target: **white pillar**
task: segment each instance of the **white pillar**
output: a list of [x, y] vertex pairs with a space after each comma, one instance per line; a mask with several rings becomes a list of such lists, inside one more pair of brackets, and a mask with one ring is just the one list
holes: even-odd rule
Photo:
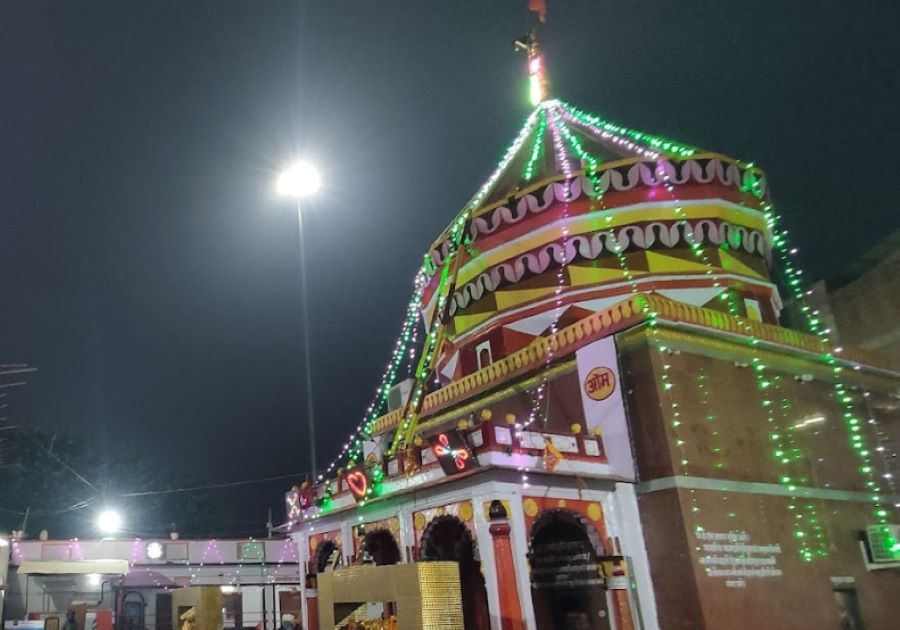
[[623, 555], [629, 558], [629, 568], [636, 586], [640, 622], [645, 630], [659, 630], [658, 616], [650, 570], [649, 560], [644, 542], [644, 535], [641, 522], [634, 484], [628, 483], [616, 483], [616, 489], [613, 498], [615, 533], [621, 543]]
[[301, 623], [304, 628], [309, 628], [309, 622], [307, 600], [308, 589], [306, 587], [306, 582], [307, 564], [310, 560], [308, 552], [308, 533], [304, 532], [293, 532], [290, 537], [298, 547], [298, 556], [300, 567], [300, 585], [301, 607]]
[[489, 529], [490, 524], [485, 514], [484, 504], [496, 498], [493, 494], [489, 495], [477, 494], [472, 499], [474, 528], [477, 541], [482, 573], [484, 577], [490, 616], [490, 622], [492, 630], [501, 630], [499, 590], [497, 582], [496, 566], [492, 539]]
[[411, 553], [415, 544], [415, 538], [414, 527], [412, 521], [412, 509], [405, 507], [399, 510], [397, 515], [399, 523], [399, 527], [398, 534], [401, 551], [402, 562], [407, 562], [406, 549], [409, 548]]
[[536, 622], [530, 584], [529, 567], [527, 557], [529, 537], [529, 533], [526, 529], [525, 518], [521, 494], [517, 492], [502, 497], [498, 497], [509, 501], [510, 509], [509, 521], [511, 528], [510, 538], [513, 550], [519, 597], [521, 604], [524, 622], [528, 630], [536, 630]]
[[341, 523], [341, 533], [342, 539], [341, 550], [343, 562], [341, 563], [345, 566], [348, 566], [353, 552], [353, 529], [356, 524], [345, 519]]

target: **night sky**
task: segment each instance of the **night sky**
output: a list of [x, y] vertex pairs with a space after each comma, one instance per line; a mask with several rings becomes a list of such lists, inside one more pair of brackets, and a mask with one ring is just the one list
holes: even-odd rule
[[[228, 481], [306, 471], [296, 221], [293, 206], [275, 196], [272, 182], [280, 166], [303, 154], [320, 165], [326, 189], [305, 208], [313, 359], [320, 460], [329, 461], [369, 402], [401, 323], [414, 272], [427, 246], [489, 174], [529, 112], [523, 60], [511, 43], [533, 24], [525, 0], [294, 2], [217, 0], [52, 2], [3, 0], [0, 14], [0, 362], [26, 362], [39, 368], [26, 389], [15, 394], [13, 414], [23, 424], [84, 429], [101, 444], [126, 442], [137, 458], [190, 469], [204, 481]], [[900, 15], [896, 2], [631, 2], [551, 0], [543, 40], [553, 95], [623, 124], [756, 162], [764, 168], [810, 279], [839, 280], [843, 269], [900, 224], [900, 179], [897, 175]], [[264, 486], [247, 507], [259, 515], [291, 485], [289, 479]]]

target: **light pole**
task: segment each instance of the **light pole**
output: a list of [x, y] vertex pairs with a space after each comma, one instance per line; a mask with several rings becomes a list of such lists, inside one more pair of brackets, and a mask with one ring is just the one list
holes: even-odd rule
[[119, 512], [115, 509], [107, 508], [100, 512], [97, 516], [97, 520], [96, 524], [101, 533], [106, 535], [113, 536], [121, 530], [122, 524], [122, 518]]
[[297, 208], [298, 226], [301, 310], [303, 321], [303, 338], [305, 361], [305, 378], [307, 405], [310, 461], [311, 472], [315, 475], [317, 468], [313, 398], [310, 355], [309, 328], [309, 318], [307, 300], [307, 286], [302, 211], [302, 199], [317, 192], [321, 185], [321, 178], [313, 166], [305, 162], [299, 162], [286, 169], [279, 177], [276, 184], [278, 193], [295, 199]]

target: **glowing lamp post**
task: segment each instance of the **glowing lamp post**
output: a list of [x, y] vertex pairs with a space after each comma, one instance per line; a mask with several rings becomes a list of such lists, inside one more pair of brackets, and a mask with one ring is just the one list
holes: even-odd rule
[[105, 535], [112, 536], [120, 531], [122, 524], [122, 520], [121, 515], [116, 511], [111, 509], [107, 509], [99, 513], [97, 520], [97, 527], [99, 531]]
[[279, 177], [276, 184], [277, 190], [280, 195], [286, 196], [298, 199], [315, 194], [321, 186], [321, 179], [317, 170], [311, 164], [304, 162], [299, 162], [286, 169]]
[[301, 307], [303, 322], [303, 337], [305, 361], [305, 379], [308, 421], [308, 435], [311, 473], [315, 473], [317, 469], [313, 396], [311, 372], [309, 332], [309, 319], [307, 301], [307, 284], [302, 212], [302, 199], [316, 193], [321, 186], [321, 178], [318, 172], [310, 163], [298, 162], [285, 170], [278, 178], [276, 185], [277, 190], [280, 195], [293, 198], [297, 205], [299, 248], [299, 255]]

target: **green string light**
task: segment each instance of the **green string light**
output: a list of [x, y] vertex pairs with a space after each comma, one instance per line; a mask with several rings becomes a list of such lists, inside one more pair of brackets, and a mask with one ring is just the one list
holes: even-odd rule
[[527, 182], [531, 181], [535, 173], [535, 169], [544, 152], [544, 145], [547, 120], [546, 112], [542, 106], [540, 112], [538, 122], [534, 137], [533, 143], [531, 148], [529, 160], [523, 172], [523, 179]]
[[562, 120], [554, 107], [554, 120], [566, 142], [583, 164], [585, 173], [591, 182], [591, 196], [596, 197], [599, 193], [599, 189], [596, 170], [601, 163], [601, 160], [587, 151], [575, 135]]
[[[827, 555], [827, 547], [814, 504], [810, 502], [805, 504], [806, 512], [795, 509], [798, 497], [798, 483], [788, 471], [780, 474], [780, 481], [788, 492], [791, 500], [790, 507], [794, 521], [794, 536], [798, 541], [800, 557], [807, 561]], [[766, 375], [766, 367], [757, 353], [751, 360], [751, 368], [760, 396], [760, 404], [770, 430], [769, 437], [772, 444], [772, 455], [781, 466], [790, 467], [791, 459], [787, 454], [786, 430], [776, 420], [770, 390], [773, 378]], [[692, 253], [706, 268], [706, 275], [714, 278], [713, 287], [722, 287], [718, 278], [714, 277], [714, 267], [702, 243], [702, 231], [698, 239], [685, 218], [683, 207], [676, 207], [675, 213], [679, 220]], [[733, 316], [754, 349], [759, 345], [759, 340], [746, 320], [737, 296], [730, 291], [728, 287], [724, 287], [721, 298], [726, 303], [729, 314]], [[675, 192], [667, 174], [664, 178], [666, 188], [671, 196]]]
[[[822, 354], [821, 359], [830, 369], [834, 378], [833, 387], [835, 398], [842, 408], [842, 416], [849, 439], [850, 448], [860, 462], [858, 469], [873, 506], [872, 514], [880, 524], [887, 523], [890, 514], [883, 504], [883, 498], [880, 494], [881, 489], [875, 478], [869, 446], [861, 427], [859, 415], [854, 411], [855, 398], [844, 381], [843, 375], [844, 369], [830, 350]], [[831, 345], [829, 331], [823, 325], [819, 312], [806, 303], [806, 295], [801, 277], [803, 272], [791, 261], [791, 255], [797, 251], [789, 247], [787, 239], [788, 231], [779, 229], [780, 219], [771, 203], [763, 201], [762, 206], [767, 226], [773, 237], [774, 250], [781, 264], [787, 286], [799, 307], [809, 331], [820, 338], [827, 345]]]
[[682, 143], [677, 143], [662, 137], [631, 129], [582, 111], [564, 102], [560, 102], [565, 111], [583, 123], [597, 127], [609, 133], [624, 136], [643, 147], [681, 157], [689, 157], [700, 151], [696, 148]]

